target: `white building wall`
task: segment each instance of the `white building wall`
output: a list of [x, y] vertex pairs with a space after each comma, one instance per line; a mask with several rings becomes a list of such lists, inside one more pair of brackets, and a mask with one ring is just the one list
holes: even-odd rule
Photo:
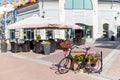
[[[93, 38], [99, 38], [103, 36], [103, 25], [104, 23], [108, 23], [109, 25], [109, 31], [112, 31], [116, 34], [115, 35], [117, 34], [117, 26], [120, 26], [120, 19], [119, 15], [116, 14], [119, 12], [120, 12], [120, 3], [117, 3], [113, 4], [106, 2], [108, 3], [104, 2], [98, 2], [98, 0], [92, 0], [93, 4], [93, 10], [65, 10], [64, 8], [64, 4], [65, 0], [43, 0], [44, 1], [43, 8], [42, 5], [42, 0], [41, 0], [40, 0], [39, 7], [40, 13], [37, 11], [36, 10], [30, 13], [28, 12], [29, 14], [22, 13], [17, 16], [19, 16], [19, 20], [23, 20], [21, 19], [29, 17], [34, 14], [39, 14], [41, 16], [45, 15], [45, 18], [49, 18], [49, 17], [60, 20], [60, 21], [72, 23], [82, 23], [93, 26]], [[59, 37], [63, 39], [65, 39], [65, 32], [64, 30], [62, 31], [61, 29], [60, 33], [56, 33], [58, 32], [58, 30], [54, 30], [55, 36], [54, 34], [54, 38], [59, 38]], [[109, 32], [109, 38], [110, 38], [112, 34]], [[115, 16], [117, 16], [117, 20], [115, 22]], [[43, 35], [43, 39], [45, 39], [45, 34]], [[40, 31], [45, 33], [45, 31], [44, 29], [43, 31]], [[43, 34], [41, 33], [40, 33], [41, 35]], [[42, 12], [44, 11], [45, 13]]]
[[[52, 19], [60, 20], [61, 21], [60, 17], [61, 19], [59, 11], [60, 8], [59, 7], [59, 0], [53, 0], [49, 1], [51, 0], [47, 0], [43, 2], [43, 3], [42, 5], [42, 1], [41, 0], [39, 4], [40, 6], [40, 16], [43, 16], [43, 14], [45, 18], [54, 18]], [[63, 30], [61, 30], [58, 32], [59, 31], [54, 29], [53, 31], [53, 35], [54, 39], [60, 38], [61, 39], [65, 39], [65, 37], [64, 34], [65, 36], [65, 31]], [[45, 13], [43, 13], [44, 10]], [[43, 7], [41, 6], [43, 5]]]
[[[102, 3], [104, 2], [99, 2], [98, 9], [98, 21], [99, 31], [101, 35], [102, 38], [103, 36], [103, 24], [105, 23], [109, 24], [109, 38], [113, 35], [112, 32], [113, 32], [116, 37], [117, 33], [117, 26], [119, 26], [120, 24], [119, 22], [120, 18], [118, 14], [116, 13], [120, 12], [119, 9], [120, 11], [120, 7], [119, 3], [114, 3], [112, 4], [107, 2], [106, 4], [106, 2]], [[117, 19], [115, 21], [115, 17], [116, 15]]]
[[98, 31], [98, 0], [92, 0], [93, 6], [93, 38], [96, 39], [100, 37], [100, 35]]

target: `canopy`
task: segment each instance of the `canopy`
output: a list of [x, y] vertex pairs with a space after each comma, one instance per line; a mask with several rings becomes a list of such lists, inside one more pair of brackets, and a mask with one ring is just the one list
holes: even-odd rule
[[51, 18], [42, 18], [38, 16], [34, 16], [27, 18], [23, 20], [17, 22], [7, 26], [5, 26], [9, 29], [14, 29], [27, 28], [42, 29], [80, 29], [80, 26], [79, 26], [72, 24], [62, 22]]

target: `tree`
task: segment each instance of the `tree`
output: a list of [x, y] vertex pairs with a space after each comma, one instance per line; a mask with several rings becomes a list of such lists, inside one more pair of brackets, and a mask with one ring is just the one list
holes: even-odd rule
[[5, 38], [5, 26], [4, 21], [4, 17], [0, 17], [0, 39], [4, 40]]

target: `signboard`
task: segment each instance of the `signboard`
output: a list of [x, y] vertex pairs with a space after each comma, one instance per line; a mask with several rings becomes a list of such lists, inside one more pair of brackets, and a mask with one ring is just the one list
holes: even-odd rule
[[20, 36], [20, 35], [19, 31], [16, 31], [15, 34], [15, 38], [19, 38]]

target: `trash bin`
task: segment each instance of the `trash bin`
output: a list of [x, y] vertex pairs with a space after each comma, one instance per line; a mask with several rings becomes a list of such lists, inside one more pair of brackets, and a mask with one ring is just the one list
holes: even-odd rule
[[111, 41], [114, 41], [115, 39], [115, 37], [113, 36], [111, 36]]

